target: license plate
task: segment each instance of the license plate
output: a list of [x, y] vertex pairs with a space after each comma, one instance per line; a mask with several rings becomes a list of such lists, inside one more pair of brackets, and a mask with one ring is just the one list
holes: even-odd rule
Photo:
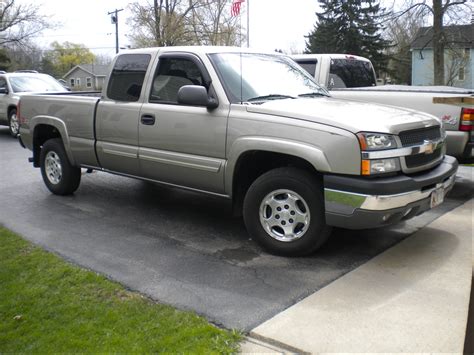
[[433, 208], [441, 204], [444, 200], [444, 188], [439, 188], [435, 190], [434, 190], [431, 195], [431, 200], [430, 207]]

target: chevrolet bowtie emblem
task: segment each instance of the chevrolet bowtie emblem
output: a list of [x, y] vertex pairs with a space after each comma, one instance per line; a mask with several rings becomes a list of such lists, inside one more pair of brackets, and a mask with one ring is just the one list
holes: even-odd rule
[[432, 154], [434, 151], [436, 147], [436, 145], [433, 141], [429, 140], [424, 140], [424, 145], [425, 149], [424, 153], [427, 154]]

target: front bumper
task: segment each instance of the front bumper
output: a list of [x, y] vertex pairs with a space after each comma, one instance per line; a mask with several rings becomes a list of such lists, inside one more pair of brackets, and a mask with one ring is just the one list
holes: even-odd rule
[[438, 200], [440, 194], [444, 197], [451, 189], [454, 184], [458, 165], [457, 160], [447, 155], [442, 162], [435, 168], [428, 171], [415, 174], [408, 176], [404, 175], [392, 177], [375, 179], [330, 175], [324, 176], [326, 220], [328, 225], [350, 229], [360, 229], [381, 227], [414, 217], [431, 208], [432, 204], [432, 195], [436, 193]]

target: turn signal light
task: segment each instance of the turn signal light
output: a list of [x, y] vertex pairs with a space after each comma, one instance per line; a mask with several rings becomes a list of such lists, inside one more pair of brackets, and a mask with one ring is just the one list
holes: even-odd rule
[[461, 120], [459, 130], [462, 131], [473, 131], [474, 129], [474, 109], [470, 108], [463, 108], [461, 112]]

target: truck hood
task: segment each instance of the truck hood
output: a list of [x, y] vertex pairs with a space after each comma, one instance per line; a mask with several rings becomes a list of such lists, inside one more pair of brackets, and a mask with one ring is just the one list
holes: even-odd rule
[[437, 118], [431, 115], [412, 110], [384, 105], [324, 97], [319, 97], [315, 98], [308, 98], [288, 99], [267, 101], [261, 104], [247, 106], [247, 111], [255, 113], [280, 116], [308, 121], [338, 127], [356, 133], [364, 131], [373, 132], [397, 134], [402, 131], [433, 126], [442, 124]]

